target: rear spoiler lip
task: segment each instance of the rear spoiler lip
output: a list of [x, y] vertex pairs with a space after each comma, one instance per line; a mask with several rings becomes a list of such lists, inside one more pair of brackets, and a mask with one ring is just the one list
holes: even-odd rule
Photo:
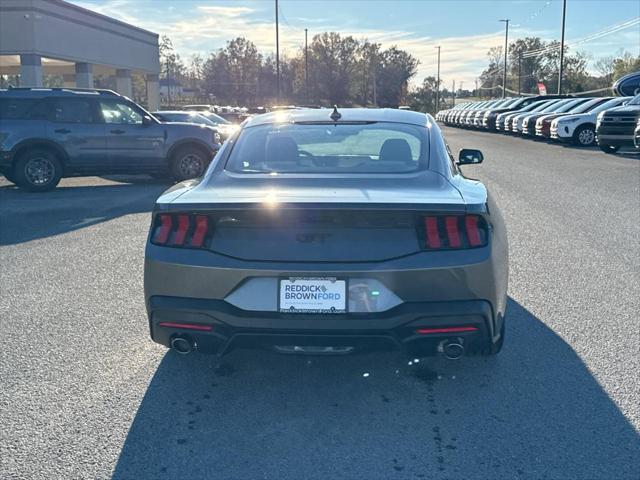
[[231, 202], [227, 203], [182, 203], [176, 204], [168, 203], [156, 204], [154, 211], [187, 212], [193, 213], [232, 210], [263, 209], [267, 210], [278, 209], [303, 209], [326, 210], [370, 210], [391, 211], [398, 210], [419, 212], [423, 211], [435, 214], [441, 214], [453, 213], [457, 214], [472, 213], [483, 215], [488, 213], [486, 204], [444, 203], [426, 203], [422, 204], [416, 203], [402, 203], [392, 204], [369, 203], [309, 202], [281, 202], [276, 205], [259, 202]]

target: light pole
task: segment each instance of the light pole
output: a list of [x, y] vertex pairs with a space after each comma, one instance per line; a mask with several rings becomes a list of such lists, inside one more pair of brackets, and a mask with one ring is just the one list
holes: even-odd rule
[[507, 78], [507, 66], [508, 44], [508, 32], [510, 19], [501, 19], [500, 22], [505, 22], [506, 27], [505, 32], [504, 62], [503, 83], [502, 98], [505, 98], [507, 85], [506, 86]]
[[278, 0], [275, 0], [275, 17], [276, 39], [276, 93], [277, 103], [280, 104], [280, 71], [279, 48], [279, 33], [278, 10]]
[[437, 46], [435, 47], [438, 51], [437, 60], [437, 73], [436, 94], [436, 114], [439, 110], [439, 96], [440, 74], [440, 56], [441, 46]]
[[558, 87], [558, 92], [559, 96], [562, 92], [563, 73], [564, 49], [565, 29], [566, 7], [567, 1], [565, 0], [563, 1], [562, 22], [561, 41], [560, 60], [559, 70]]

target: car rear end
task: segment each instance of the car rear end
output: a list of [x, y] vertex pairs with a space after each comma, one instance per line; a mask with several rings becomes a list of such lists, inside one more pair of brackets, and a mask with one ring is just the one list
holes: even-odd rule
[[[457, 188], [440, 173], [426, 169], [405, 174], [337, 175], [276, 174], [250, 173], [250, 167], [243, 163], [246, 173], [225, 169], [225, 162], [236, 161], [226, 147], [216, 168], [201, 182], [178, 186], [161, 197], [154, 213], [145, 255], [145, 293], [151, 336], [156, 342], [183, 352], [194, 350], [222, 355], [236, 348], [266, 348], [280, 353], [343, 354], [368, 350], [401, 349], [417, 357], [449, 352], [492, 353], [501, 337], [506, 299], [507, 249], [504, 228], [498, 209], [487, 205], [487, 199], [471, 204], [464, 200], [462, 183]], [[447, 155], [443, 144], [433, 146], [438, 156]]]

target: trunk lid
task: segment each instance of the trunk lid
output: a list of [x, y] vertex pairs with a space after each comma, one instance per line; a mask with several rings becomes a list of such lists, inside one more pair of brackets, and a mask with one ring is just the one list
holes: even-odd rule
[[276, 179], [267, 175], [234, 175], [223, 172], [207, 185], [202, 183], [172, 201], [168, 210], [195, 212], [209, 215], [213, 233], [209, 249], [219, 254], [250, 261], [296, 262], [360, 262], [381, 261], [413, 254], [422, 250], [424, 239], [421, 223], [426, 213], [442, 213], [465, 214], [465, 204], [458, 190], [443, 177], [435, 172], [425, 171], [410, 175], [379, 175], [385, 178], [324, 176], [278, 175]]

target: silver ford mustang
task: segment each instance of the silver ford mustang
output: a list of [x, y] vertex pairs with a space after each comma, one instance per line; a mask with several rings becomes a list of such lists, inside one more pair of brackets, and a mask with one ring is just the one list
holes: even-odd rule
[[282, 111], [253, 117], [223, 146], [203, 178], [179, 183], [157, 199], [145, 254], [145, 293], [151, 339], [184, 354], [195, 350], [222, 355], [235, 348], [268, 348], [282, 353], [345, 354], [358, 351], [400, 348], [412, 356], [444, 355], [456, 359], [466, 353], [496, 354], [503, 347], [508, 269], [508, 247], [503, 217], [482, 183], [463, 177], [458, 166], [482, 162], [481, 151], [463, 149], [455, 162], [432, 116], [397, 109], [336, 109]]

